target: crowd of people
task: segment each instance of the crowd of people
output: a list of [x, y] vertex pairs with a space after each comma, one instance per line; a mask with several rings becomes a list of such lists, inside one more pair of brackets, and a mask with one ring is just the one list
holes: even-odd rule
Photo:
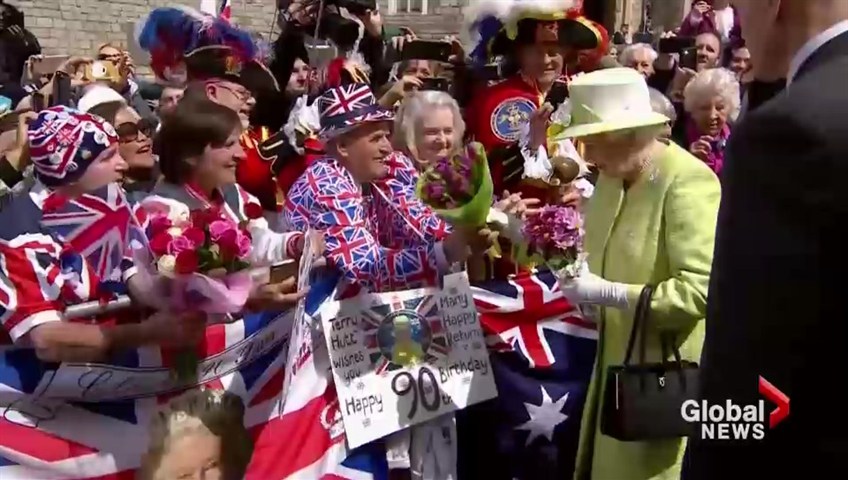
[[[632, 34], [627, 26], [610, 37], [602, 25], [583, 16], [581, 2], [477, 2], [465, 13], [470, 40], [420, 41], [410, 29], [386, 26], [379, 11], [358, 5], [330, 7], [336, 16], [359, 27], [355, 38], [323, 32], [337, 55], [323, 59], [312, 36], [323, 13], [309, 1], [282, 2], [279, 37], [270, 44], [228, 20], [184, 8], [156, 8], [139, 25], [138, 45], [149, 54], [153, 78], [141, 76], [127, 47], [109, 42], [87, 56], [44, 55], [18, 9], [0, 2], [0, 349], [32, 350], [34, 363], [109, 363], [112, 356], [148, 347], [197, 348], [212, 327], [207, 316], [191, 309], [178, 314], [162, 307], [162, 279], [147, 272], [134, 250], [151, 242], [152, 217], [185, 218], [212, 207], [250, 235], [249, 264], [272, 266], [300, 260], [307, 245], [317, 249], [322, 266], [340, 275], [339, 298], [436, 286], [450, 272], [465, 271], [474, 286], [538, 284], [547, 267], [519, 263], [511, 234], [501, 224], [459, 229], [421, 199], [417, 186], [427, 167], [479, 143], [486, 154], [495, 195], [492, 208], [521, 224], [546, 205], [570, 205], [583, 214], [586, 265], [576, 277], [554, 273], [558, 315], [573, 311], [598, 332], [592, 367], [572, 379], [583, 391], [567, 399], [575, 427], [518, 441], [485, 423], [501, 407], [470, 408], [410, 429], [439, 426], [426, 448], [386, 439], [386, 451], [407, 460], [385, 467], [405, 479], [695, 479], [836, 476], [845, 447], [845, 420], [834, 418], [842, 390], [827, 373], [845, 365], [838, 275], [842, 265], [837, 231], [846, 203], [840, 175], [847, 157], [844, 82], [848, 75], [848, 3], [843, 0], [695, 0], [679, 27], [654, 35]], [[756, 403], [758, 376], [766, 377], [793, 400], [789, 421], [768, 431], [764, 442], [713, 443], [696, 436], [622, 441], [606, 432], [610, 373], [633, 349], [634, 317], [646, 308], [651, 322], [642, 358], [700, 363], [700, 397], [713, 402]], [[245, 406], [230, 392], [211, 387], [175, 398], [154, 419], [148, 453], [121, 466], [147, 479], [243, 478], [251, 460], [248, 433], [239, 424]], [[309, 295], [293, 273], [252, 288], [241, 314], [292, 310]], [[92, 301], [104, 304], [128, 295], [132, 308], [69, 319], [71, 306]], [[58, 478], [18, 459], [26, 478]], [[527, 371], [547, 382], [559, 373], [530, 362]], [[483, 320], [488, 337], [504, 333]], [[497, 367], [504, 351], [491, 349], [492, 363]], [[282, 434], [297, 444], [297, 431]]]

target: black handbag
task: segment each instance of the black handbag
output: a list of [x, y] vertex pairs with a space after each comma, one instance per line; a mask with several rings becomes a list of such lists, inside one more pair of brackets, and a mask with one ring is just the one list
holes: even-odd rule
[[[623, 365], [608, 367], [601, 416], [601, 433], [622, 441], [632, 441], [670, 439], [688, 436], [694, 427], [684, 420], [681, 414], [681, 405], [688, 399], [698, 399], [698, 364], [682, 360], [672, 334], [660, 333], [663, 359], [660, 363], [645, 363], [645, 353], [650, 307], [653, 290], [652, 286], [646, 286], [642, 291], [637, 305]], [[639, 358], [636, 364], [630, 363], [637, 335], [639, 339]], [[673, 352], [674, 361], [667, 361], [669, 349]]]

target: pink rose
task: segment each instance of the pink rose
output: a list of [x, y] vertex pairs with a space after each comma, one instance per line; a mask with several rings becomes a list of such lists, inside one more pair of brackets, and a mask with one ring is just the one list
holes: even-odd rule
[[237, 243], [238, 252], [237, 256], [241, 259], [246, 258], [250, 252], [251, 246], [251, 240], [248, 236], [243, 234], [244, 233], [238, 232]]
[[165, 215], [160, 214], [150, 218], [148, 227], [149, 233], [149, 237], [154, 237], [161, 233], [166, 231], [174, 225], [169, 218]]
[[168, 246], [168, 254], [178, 256], [181, 252], [189, 250], [193, 250], [196, 248], [193, 242], [189, 239], [184, 236], [180, 236], [172, 239]]
[[216, 242], [220, 240], [224, 235], [231, 231], [236, 230], [236, 225], [231, 222], [223, 220], [217, 220], [210, 223], [209, 227], [209, 231], [211, 240]]

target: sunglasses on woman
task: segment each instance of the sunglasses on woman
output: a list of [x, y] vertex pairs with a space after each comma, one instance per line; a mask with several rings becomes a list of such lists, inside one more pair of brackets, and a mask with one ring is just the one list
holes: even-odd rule
[[116, 132], [121, 143], [128, 143], [139, 140], [139, 133], [143, 133], [146, 137], [151, 138], [154, 131], [154, 123], [147, 119], [141, 119], [136, 123], [128, 122], [120, 124], [116, 126]]

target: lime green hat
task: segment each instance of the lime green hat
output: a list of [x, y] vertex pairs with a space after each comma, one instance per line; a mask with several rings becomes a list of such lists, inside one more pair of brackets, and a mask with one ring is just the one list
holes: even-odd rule
[[644, 77], [632, 68], [609, 68], [574, 77], [569, 86], [569, 101], [570, 115], [553, 130], [559, 130], [554, 137], [555, 140], [583, 137], [596, 134], [648, 126], [661, 125], [670, 121], [666, 116], [652, 111], [649, 90]]

